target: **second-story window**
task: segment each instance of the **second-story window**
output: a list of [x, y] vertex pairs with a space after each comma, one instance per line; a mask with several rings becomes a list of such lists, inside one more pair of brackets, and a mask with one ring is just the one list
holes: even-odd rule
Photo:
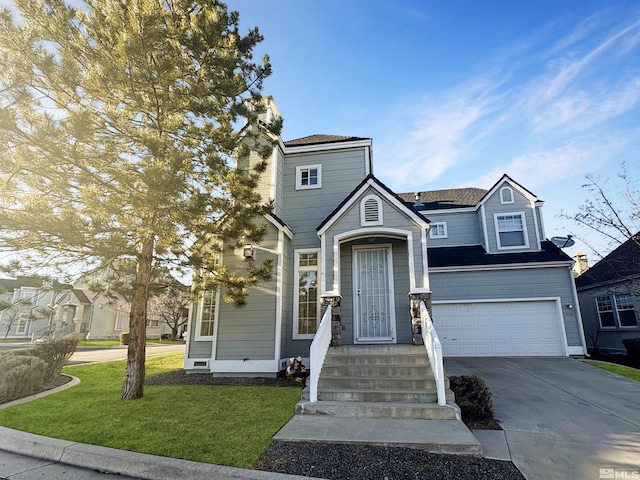
[[321, 188], [322, 181], [321, 176], [321, 165], [309, 165], [305, 166], [300, 166], [296, 167], [296, 190], [307, 189], [314, 189]]
[[437, 222], [431, 224], [430, 233], [430, 238], [434, 239], [437, 238], [447, 238], [447, 227], [446, 222]]
[[525, 220], [523, 211], [518, 213], [498, 214], [495, 215], [495, 221], [497, 241], [499, 250], [501, 249], [529, 247]]

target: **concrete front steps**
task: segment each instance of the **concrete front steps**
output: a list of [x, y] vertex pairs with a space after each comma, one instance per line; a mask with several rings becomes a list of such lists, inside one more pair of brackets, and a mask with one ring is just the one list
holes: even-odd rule
[[308, 387], [303, 391], [302, 399], [296, 407], [296, 415], [273, 439], [285, 441], [315, 441], [341, 443], [359, 443], [390, 446], [408, 446], [438, 453], [449, 453], [481, 455], [481, 445], [460, 419], [459, 409], [455, 403], [447, 381], [446, 386], [447, 405], [438, 405], [435, 382], [424, 346], [402, 345], [358, 345], [329, 348], [321, 373], [318, 388], [318, 402], [309, 402]]

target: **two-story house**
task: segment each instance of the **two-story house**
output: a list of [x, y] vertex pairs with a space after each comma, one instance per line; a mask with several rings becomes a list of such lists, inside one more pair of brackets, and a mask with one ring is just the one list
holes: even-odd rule
[[[490, 190], [471, 188], [400, 194], [394, 193], [373, 174], [372, 139], [329, 135], [314, 135], [286, 142], [278, 138], [259, 189], [264, 199], [274, 199], [274, 212], [262, 219], [268, 230], [262, 244], [224, 250], [222, 261], [234, 267], [271, 257], [276, 265], [272, 280], [253, 289], [244, 309], [221, 301], [221, 291], [206, 291], [190, 311], [185, 368], [192, 371], [206, 371], [221, 375], [273, 375], [284, 368], [289, 357], [309, 358], [309, 347], [321, 319], [321, 303], [340, 305], [342, 344], [411, 344], [414, 340], [410, 303], [423, 300], [432, 305], [433, 321], [443, 343], [445, 356], [584, 355], [585, 347], [572, 271], [572, 260], [545, 238], [541, 209], [543, 201], [505, 174]], [[272, 98], [267, 97], [266, 122], [279, 115]], [[237, 162], [253, 162], [251, 157]]]

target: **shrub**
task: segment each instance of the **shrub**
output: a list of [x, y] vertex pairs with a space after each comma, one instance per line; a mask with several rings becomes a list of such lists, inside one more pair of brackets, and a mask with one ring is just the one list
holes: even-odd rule
[[627, 353], [629, 356], [640, 360], [640, 337], [631, 338], [623, 339], [622, 342], [626, 349]]
[[470, 376], [455, 376], [449, 377], [450, 385], [451, 390], [454, 392], [456, 401], [461, 410], [462, 419], [466, 421], [488, 421], [494, 419], [494, 412], [491, 392], [484, 380], [480, 377], [474, 375]]
[[119, 340], [121, 345], [129, 345], [129, 332], [123, 332], [119, 334]]
[[30, 395], [37, 393], [43, 390], [45, 382], [45, 374], [47, 367], [46, 363], [40, 358], [30, 355], [26, 355], [21, 352], [17, 354], [4, 355], [0, 356], [0, 403], [4, 403]]
[[33, 350], [33, 355], [43, 360], [47, 366], [45, 373], [45, 381], [48, 382], [57, 377], [62, 369], [76, 350], [78, 339], [72, 336], [51, 340], [40, 343]]

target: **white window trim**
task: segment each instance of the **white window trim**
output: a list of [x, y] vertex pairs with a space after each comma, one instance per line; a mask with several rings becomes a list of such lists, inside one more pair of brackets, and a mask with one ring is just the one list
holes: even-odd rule
[[[503, 212], [494, 214], [494, 223], [496, 239], [496, 243], [499, 250], [506, 250], [527, 249], [529, 248], [528, 227], [527, 229], [526, 219], [524, 211], [518, 212]], [[520, 216], [522, 220], [524, 243], [523, 245], [509, 246], [502, 246], [500, 240], [500, 232], [498, 224], [498, 218], [506, 216]]]
[[[321, 259], [321, 249], [296, 249], [294, 252], [294, 286], [293, 297], [294, 301], [293, 310], [293, 324], [292, 337], [294, 340], [303, 339], [313, 339], [316, 334], [298, 334], [299, 291], [299, 287], [298, 282], [299, 272], [308, 271], [316, 271], [318, 297], [317, 302], [317, 319], [319, 327], [321, 308]], [[318, 261], [316, 266], [308, 266], [300, 267], [300, 254], [316, 253]]]
[[[434, 239], [439, 239], [448, 238], [447, 223], [445, 222], [435, 222], [431, 224], [431, 230], [430, 228], [429, 238]], [[437, 235], [437, 228], [435, 230], [434, 227], [438, 227], [438, 226], [442, 226], [444, 231], [443, 235]]]
[[195, 341], [210, 341], [214, 340], [215, 334], [217, 329], [220, 305], [221, 288], [216, 286], [216, 291], [215, 295], [216, 301], [214, 315], [214, 329], [212, 335], [200, 335], [201, 329], [202, 319], [204, 299], [204, 292], [200, 297], [198, 301], [198, 309], [196, 321]]
[[[316, 164], [314, 165], [302, 165], [296, 167], [296, 190], [316, 189], [320, 189], [322, 186], [322, 179], [321, 164]], [[317, 175], [318, 183], [315, 185], [302, 185], [302, 170], [312, 170], [317, 169]]]
[[[29, 325], [30, 321], [29, 317], [27, 313], [20, 313], [18, 316], [16, 323], [16, 335], [26, 335], [29, 329]], [[24, 321], [23, 328], [20, 328], [22, 321]]]
[[[382, 203], [380, 197], [376, 195], [371, 194], [366, 196], [361, 200], [360, 205], [360, 212], [361, 226], [378, 226], [383, 225], [383, 214]], [[367, 221], [365, 214], [365, 203], [370, 200], [374, 200], [376, 203], [378, 212], [377, 216], [377, 220], [373, 221]]]
[[[629, 294], [604, 294], [602, 295], [598, 295], [594, 297], [594, 301], [598, 318], [600, 328], [604, 330], [610, 331], [619, 330], [636, 330], [640, 328], [637, 321], [637, 315], [636, 318], [636, 326], [623, 326], [620, 321], [619, 310], [616, 295], [627, 295], [633, 297], [633, 295]], [[611, 301], [613, 318], [615, 325], [611, 326], [603, 326], [597, 299], [602, 297], [609, 297]], [[635, 300], [633, 304], [635, 315], [636, 309]]]
[[[500, 188], [499, 194], [500, 198], [500, 203], [503, 204], [511, 204], [515, 203], [514, 193], [512, 188], [507, 186]], [[509, 201], [505, 201], [503, 196], [503, 192], [504, 192], [507, 191], [510, 193], [511, 200]]]

